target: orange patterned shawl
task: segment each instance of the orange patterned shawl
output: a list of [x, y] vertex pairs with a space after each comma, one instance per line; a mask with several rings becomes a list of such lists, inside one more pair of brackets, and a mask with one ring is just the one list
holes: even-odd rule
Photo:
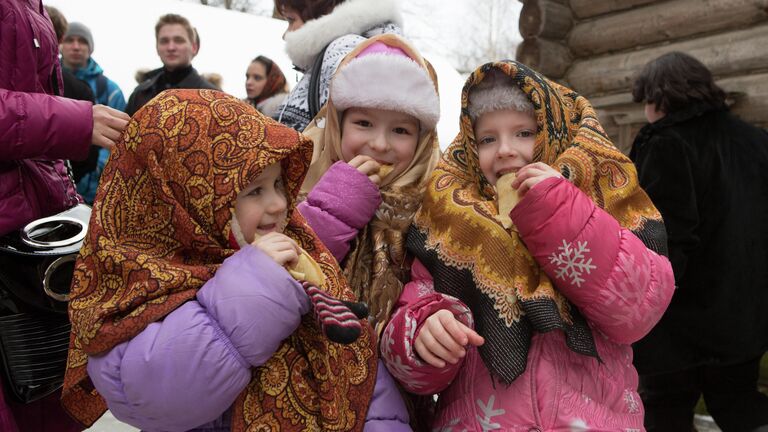
[[[289, 204], [289, 223], [285, 233], [296, 240], [323, 268], [327, 280], [326, 291], [339, 298], [354, 300], [335, 261], [295, 209], [295, 199], [307, 171], [312, 152], [312, 142], [291, 129], [265, 118], [249, 105], [220, 92], [208, 90], [170, 90], [161, 94], [135, 114], [105, 169], [93, 209], [88, 235], [76, 261], [69, 312], [73, 327], [62, 400], [69, 412], [85, 425], [90, 425], [104, 413], [107, 405], [91, 384], [86, 372], [87, 356], [104, 353], [134, 336], [190, 299], [234, 250], [229, 247], [230, 223], [236, 195], [269, 164], [281, 162]], [[309, 430], [362, 431], [376, 376], [376, 349], [370, 325], [354, 345], [335, 345], [325, 338], [312, 317], [306, 315], [297, 331], [283, 343], [267, 363], [253, 370], [253, 379], [234, 404], [232, 430], [304, 431]]]
[[443, 155], [429, 182], [421, 208], [416, 216], [408, 238], [408, 250], [421, 260], [431, 272], [437, 290], [460, 298], [474, 313], [477, 330], [487, 341], [479, 350], [484, 362], [493, 375], [508, 385], [524, 371], [532, 333], [562, 329], [571, 350], [587, 355], [597, 356], [591, 332], [585, 321], [535, 262], [516, 232], [507, 232], [495, 218], [498, 212], [494, 188], [488, 183], [479, 167], [477, 149], [471, 120], [468, 114], [468, 94], [493, 68], [508, 76], [531, 100], [539, 128], [534, 149], [534, 161], [542, 161], [554, 167], [596, 203], [644, 241], [647, 246], [657, 251], [665, 248], [665, 234], [660, 214], [640, 187], [633, 163], [614, 147], [603, 130], [589, 101], [571, 90], [548, 80], [520, 63], [506, 61], [483, 65], [469, 77], [462, 92], [462, 112], [459, 135]]

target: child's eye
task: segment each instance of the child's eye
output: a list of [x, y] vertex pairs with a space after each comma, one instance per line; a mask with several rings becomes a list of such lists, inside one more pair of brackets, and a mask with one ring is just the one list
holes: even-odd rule
[[479, 145], [487, 144], [491, 143], [495, 141], [495, 138], [493, 137], [482, 137], [478, 142]]
[[262, 191], [262, 189], [261, 187], [257, 187], [247, 194], [250, 196], [257, 196], [261, 195]]
[[530, 130], [525, 130], [520, 132], [519, 132], [518, 136], [525, 138], [535, 137], [535, 132]]
[[362, 127], [370, 127], [372, 126], [371, 122], [370, 122], [366, 120], [358, 120], [353, 123]]
[[410, 135], [411, 135], [411, 133], [407, 128], [401, 127], [397, 127], [392, 130], [397, 134]]
[[284, 183], [282, 179], [283, 178], [280, 178], [276, 180], [274, 184], [275, 189], [279, 191], [284, 191]]

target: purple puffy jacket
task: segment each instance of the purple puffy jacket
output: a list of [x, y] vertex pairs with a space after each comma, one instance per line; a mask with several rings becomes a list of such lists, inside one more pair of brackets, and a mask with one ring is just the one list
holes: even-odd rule
[[59, 63], [57, 59], [58, 45], [49, 19], [40, 0], [0, 0], [0, 236], [21, 227], [32, 220], [60, 212], [76, 204], [79, 198], [61, 159], [82, 159], [86, 157], [90, 143], [93, 126], [91, 103], [66, 99], [52, 95], [60, 94], [63, 85]]

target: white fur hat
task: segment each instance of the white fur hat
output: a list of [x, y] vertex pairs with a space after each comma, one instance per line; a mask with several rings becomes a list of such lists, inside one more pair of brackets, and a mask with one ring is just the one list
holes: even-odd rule
[[440, 112], [439, 98], [433, 82], [427, 70], [411, 58], [400, 48], [387, 45], [380, 41], [371, 44], [338, 71], [331, 84], [330, 95], [336, 109], [342, 111], [353, 107], [383, 109], [406, 113], [415, 117], [420, 121], [422, 131], [434, 129], [439, 118]]
[[481, 115], [489, 112], [510, 109], [522, 112], [532, 113], [534, 109], [530, 99], [519, 88], [512, 80], [509, 76], [497, 71], [491, 71], [482, 82], [470, 90], [468, 103], [469, 114], [473, 122]]

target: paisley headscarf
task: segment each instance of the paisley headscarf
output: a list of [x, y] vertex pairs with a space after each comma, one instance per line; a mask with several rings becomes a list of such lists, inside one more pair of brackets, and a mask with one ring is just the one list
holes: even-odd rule
[[[62, 400], [69, 412], [82, 423], [90, 426], [106, 409], [106, 403], [94, 389], [86, 373], [88, 356], [102, 354], [137, 335], [149, 324], [159, 320], [191, 298], [234, 251], [229, 242], [234, 204], [238, 194], [270, 164], [280, 162], [289, 206], [287, 233], [321, 266], [326, 280], [323, 289], [339, 299], [354, 299], [334, 259], [299, 214], [293, 209], [311, 157], [312, 143], [293, 130], [262, 116], [253, 107], [221, 92], [209, 90], [169, 90], [156, 97], [133, 117], [104, 171], [94, 205], [88, 234], [76, 263], [69, 310], [72, 323], [72, 335]], [[366, 325], [358, 341], [350, 345], [333, 344], [325, 338], [313, 318], [307, 315], [295, 333], [283, 342], [269, 361], [253, 371], [253, 379], [234, 404], [232, 431], [259, 430], [282, 431], [315, 430], [362, 431], [376, 376], [376, 350], [372, 328]]]
[[524, 65], [513, 61], [484, 64], [469, 77], [463, 89], [460, 134], [443, 155], [428, 184], [423, 202], [408, 236], [408, 249], [431, 271], [437, 291], [457, 297], [468, 305], [473, 312], [477, 330], [486, 340], [478, 350], [490, 372], [503, 383], [509, 384], [525, 370], [532, 333], [562, 329], [569, 349], [585, 355], [598, 356], [591, 331], [581, 314], [557, 289], [536, 263], [516, 232], [505, 230], [495, 218], [498, 212], [494, 188], [490, 185], [479, 167], [477, 147], [468, 108], [470, 92], [493, 71], [510, 77], [509, 84], [518, 86], [531, 101], [538, 126], [533, 159], [553, 166], [596, 203], [644, 241], [647, 246], [657, 251], [664, 249], [665, 237], [661, 216], [639, 185], [635, 169], [631, 161], [613, 146], [598, 121], [594, 109], [586, 99], [569, 89], [550, 81]]
[[[343, 264], [344, 273], [358, 299], [369, 304], [371, 320], [380, 335], [410, 273], [410, 269], [405, 256], [405, 237], [413, 217], [421, 202], [424, 186], [439, 158], [439, 147], [435, 128], [421, 131], [413, 159], [406, 169], [393, 179], [386, 179], [379, 187], [383, 201], [372, 220], [358, 235]], [[315, 146], [312, 164], [302, 189], [303, 195], [309, 192], [335, 161], [343, 160], [341, 148], [341, 112], [335, 109], [332, 94], [328, 102], [303, 133], [314, 140]], [[436, 91], [438, 87], [436, 75], [430, 64], [419, 55], [417, 51], [396, 35], [387, 34], [374, 37], [363, 42], [347, 55], [338, 68], [337, 73], [369, 46], [379, 43], [402, 49], [406, 54], [426, 71]]]

